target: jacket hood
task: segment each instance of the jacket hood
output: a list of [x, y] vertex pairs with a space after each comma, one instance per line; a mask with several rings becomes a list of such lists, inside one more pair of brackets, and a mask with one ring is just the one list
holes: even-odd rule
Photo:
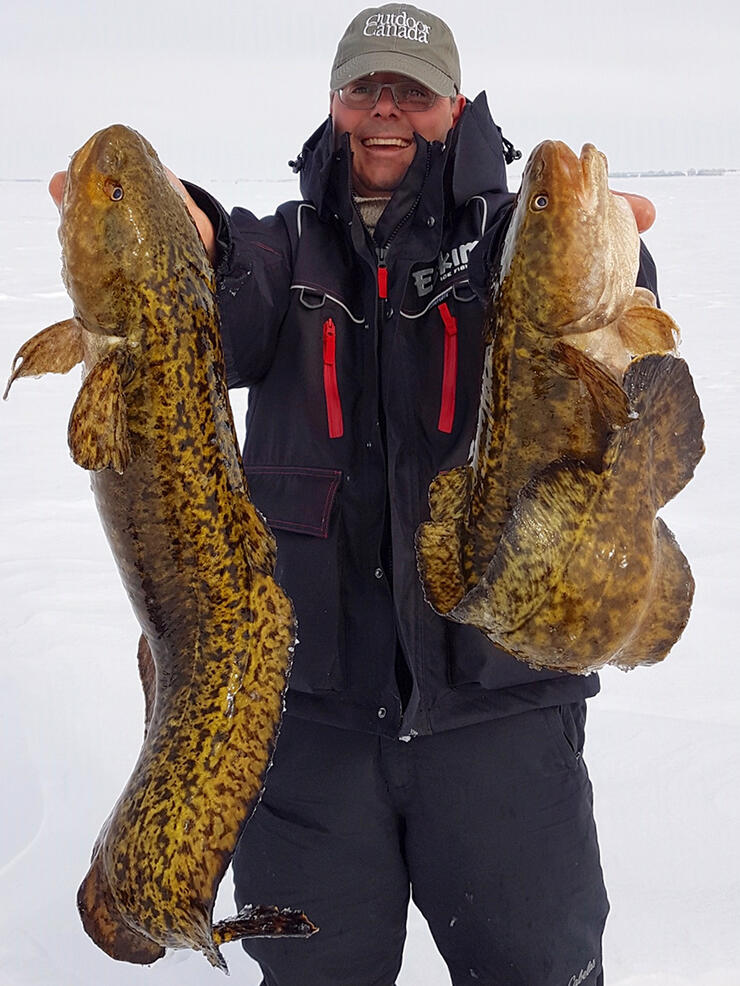
[[[472, 101], [468, 101], [446, 144], [435, 142], [429, 143], [417, 134], [417, 154], [401, 187], [414, 178], [414, 173], [423, 170], [443, 181], [446, 207], [458, 208], [472, 196], [489, 192], [507, 192], [503, 137], [490, 112], [484, 91]], [[300, 187], [303, 198], [315, 205], [321, 215], [334, 211], [345, 217], [351, 209], [350, 161], [349, 138], [345, 136], [339, 147], [335, 149], [332, 120], [329, 116], [304, 144], [301, 153], [291, 166], [300, 173]], [[427, 154], [431, 156], [432, 167], [418, 168], [419, 159]]]

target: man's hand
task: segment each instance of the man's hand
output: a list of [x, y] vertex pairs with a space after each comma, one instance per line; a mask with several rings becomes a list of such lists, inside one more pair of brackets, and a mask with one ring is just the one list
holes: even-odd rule
[[[196, 204], [181, 181], [164, 165], [164, 169], [171, 184], [182, 198], [195, 223], [211, 263], [215, 263], [216, 255], [215, 235], [212, 223], [208, 217]], [[66, 179], [66, 172], [56, 172], [49, 182], [49, 192], [59, 211], [61, 211], [61, 205]]]
[[614, 194], [619, 195], [627, 200], [634, 214], [639, 233], [643, 233], [653, 225], [656, 215], [656, 211], [652, 202], [648, 199], [642, 196], [631, 193], [621, 192], [612, 190]]

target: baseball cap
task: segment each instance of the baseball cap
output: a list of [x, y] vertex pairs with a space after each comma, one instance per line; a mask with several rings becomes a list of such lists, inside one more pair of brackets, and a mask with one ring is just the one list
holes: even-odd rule
[[377, 71], [396, 72], [420, 82], [441, 96], [453, 96], [460, 90], [461, 78], [458, 49], [451, 31], [444, 21], [432, 14], [408, 4], [391, 3], [382, 6], [363, 9], [352, 21], [339, 42], [330, 77], [330, 87], [333, 91], [341, 88], [354, 79]]

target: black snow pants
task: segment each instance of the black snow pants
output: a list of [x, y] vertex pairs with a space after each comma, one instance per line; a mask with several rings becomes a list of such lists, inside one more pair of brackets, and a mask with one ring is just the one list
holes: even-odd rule
[[540, 709], [403, 742], [286, 716], [261, 803], [246, 827], [233, 861], [237, 902], [301, 907], [321, 930], [308, 940], [253, 939], [244, 941], [245, 950], [261, 965], [265, 986], [394, 986], [401, 963], [410, 893], [426, 920], [455, 986], [597, 986], [602, 982], [601, 939], [608, 908], [593, 817], [591, 786], [581, 754], [586, 703]]

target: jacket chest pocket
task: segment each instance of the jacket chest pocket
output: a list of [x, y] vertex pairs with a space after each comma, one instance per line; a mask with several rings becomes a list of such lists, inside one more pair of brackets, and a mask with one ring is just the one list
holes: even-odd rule
[[315, 693], [340, 690], [345, 687], [344, 650], [341, 627], [342, 555], [339, 492], [342, 476], [341, 470], [269, 464], [247, 464], [245, 470], [252, 500], [264, 516], [277, 541], [276, 580], [292, 600], [298, 623], [298, 642], [289, 686], [300, 691]]
[[472, 393], [477, 408], [477, 395], [480, 384], [480, 358], [482, 350], [482, 312], [476, 296], [467, 280], [462, 280], [432, 298], [418, 311], [411, 310], [405, 305], [401, 312], [420, 352], [417, 362], [420, 379], [420, 397], [419, 406], [424, 408], [424, 430], [436, 432], [438, 436], [450, 434], [469, 427]]
[[339, 298], [323, 290], [305, 285], [292, 285], [298, 293], [299, 305], [302, 311], [302, 320], [308, 328], [308, 332], [320, 342], [320, 352], [314, 360], [321, 371], [320, 376], [323, 392], [323, 399], [326, 415], [326, 433], [330, 439], [342, 438], [344, 434], [344, 412], [342, 389], [340, 385], [340, 366], [353, 366], [355, 341], [352, 333], [365, 329], [365, 318], [354, 313], [348, 305]]

